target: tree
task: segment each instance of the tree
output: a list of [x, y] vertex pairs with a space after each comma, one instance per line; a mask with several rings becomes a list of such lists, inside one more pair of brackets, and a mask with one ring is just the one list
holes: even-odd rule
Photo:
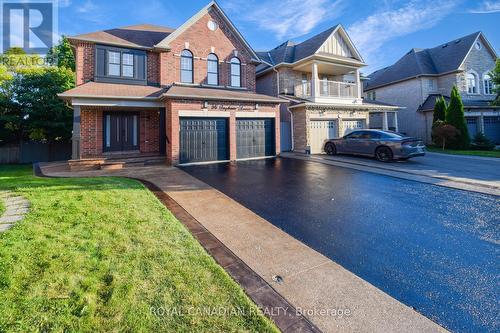
[[496, 97], [494, 101], [492, 103], [493, 105], [500, 106], [500, 58], [496, 60], [496, 65], [494, 69], [490, 72], [490, 76], [492, 81], [494, 85], [494, 92], [496, 93]]
[[478, 132], [475, 136], [471, 144], [471, 148], [473, 149], [480, 150], [490, 150], [494, 149], [495, 145], [492, 141], [487, 138], [482, 132]]
[[62, 67], [32, 67], [18, 69], [8, 89], [7, 107], [0, 111], [0, 123], [8, 122], [8, 128], [15, 132], [17, 138], [49, 142], [65, 140], [69, 140], [71, 136], [72, 112], [71, 108], [56, 95], [73, 87], [74, 87], [74, 74], [70, 69]]
[[434, 123], [435, 124], [432, 130], [432, 135], [436, 144], [439, 144], [443, 150], [446, 148], [446, 144], [456, 139], [460, 135], [460, 131], [453, 126], [446, 123], [440, 120], [439, 120]]
[[434, 123], [439, 120], [443, 121], [445, 120], [446, 108], [446, 103], [444, 99], [444, 97], [440, 96], [442, 97], [437, 98], [435, 104], [433, 116], [433, 123]]
[[75, 60], [73, 51], [69, 42], [67, 38], [63, 36], [60, 41], [59, 44], [51, 48], [48, 52], [46, 57], [49, 63], [55, 66], [68, 68], [74, 71], [75, 69]]
[[445, 120], [447, 124], [451, 125], [457, 129], [461, 133], [454, 138], [449, 141], [449, 147], [457, 149], [465, 149], [470, 145], [470, 140], [468, 131], [465, 119], [464, 112], [463, 104], [460, 95], [456, 86], [453, 86], [451, 93], [450, 100], [446, 113]]

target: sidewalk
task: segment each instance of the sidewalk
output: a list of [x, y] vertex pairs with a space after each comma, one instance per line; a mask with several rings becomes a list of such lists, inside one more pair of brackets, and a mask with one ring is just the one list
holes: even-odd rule
[[[105, 171], [69, 172], [47, 167], [51, 164], [43, 164], [40, 169], [48, 176], [68, 177], [115, 176], [130, 177], [150, 182], [179, 205], [210, 234], [217, 238], [211, 242], [220, 241], [237, 257], [268, 284], [255, 286], [248, 295], [258, 302], [266, 298], [266, 289], [270, 286], [282, 296], [296, 309], [303, 309], [303, 314], [323, 332], [446, 332], [445, 329], [371, 285], [324, 256], [308, 247], [225, 195], [178, 169], [161, 166], [140, 167], [113, 171]], [[304, 325], [296, 322], [285, 331], [303, 331]], [[222, 266], [234, 277], [230, 270], [238, 269], [230, 263]], [[241, 284], [247, 277], [237, 276], [236, 280]]]
[[[492, 195], [500, 196], [500, 179], [491, 181], [461, 177], [453, 177], [446, 173], [435, 170], [412, 168], [403, 168], [402, 166], [389, 163], [384, 163], [369, 159], [342, 155], [340, 156], [318, 155], [311, 155], [289, 152], [281, 153], [281, 157], [288, 158], [293, 158], [311, 161], [368, 172], [380, 174], [408, 180], [416, 181], [440, 186]], [[500, 169], [500, 161], [494, 160], [495, 162], [499, 162]]]

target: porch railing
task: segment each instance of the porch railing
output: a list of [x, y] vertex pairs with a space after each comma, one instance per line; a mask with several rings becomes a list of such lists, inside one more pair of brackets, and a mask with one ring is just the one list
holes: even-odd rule
[[[330, 97], [351, 98], [355, 98], [357, 94], [357, 85], [354, 83], [337, 81], [333, 81], [319, 80], [317, 96], [322, 97]], [[308, 81], [304, 80], [296, 83], [294, 89], [295, 96], [303, 98], [308, 98], [312, 97], [311, 85], [311, 81], [309, 79]]]

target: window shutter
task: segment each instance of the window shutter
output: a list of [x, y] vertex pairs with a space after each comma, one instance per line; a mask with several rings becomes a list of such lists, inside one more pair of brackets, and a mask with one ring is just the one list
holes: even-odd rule
[[98, 47], [96, 49], [96, 76], [105, 76], [105, 72], [106, 62], [105, 56], [106, 50], [102, 48]]
[[146, 54], [141, 54], [137, 53], [139, 54], [135, 54], [134, 58], [136, 69], [137, 67], [136, 73], [137, 77], [136, 78], [140, 80], [146, 80]]

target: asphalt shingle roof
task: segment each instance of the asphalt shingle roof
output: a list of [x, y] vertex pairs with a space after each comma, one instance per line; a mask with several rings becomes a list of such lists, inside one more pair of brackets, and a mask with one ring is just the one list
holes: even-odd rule
[[369, 80], [365, 84], [365, 90], [369, 90], [376, 87], [385, 85], [402, 80], [420, 75], [435, 75], [445, 73], [459, 69], [460, 66], [474, 42], [481, 32], [475, 32], [475, 33], [462, 37], [435, 47], [426, 49], [412, 49], [395, 63], [390, 66], [374, 72], [368, 76]]

